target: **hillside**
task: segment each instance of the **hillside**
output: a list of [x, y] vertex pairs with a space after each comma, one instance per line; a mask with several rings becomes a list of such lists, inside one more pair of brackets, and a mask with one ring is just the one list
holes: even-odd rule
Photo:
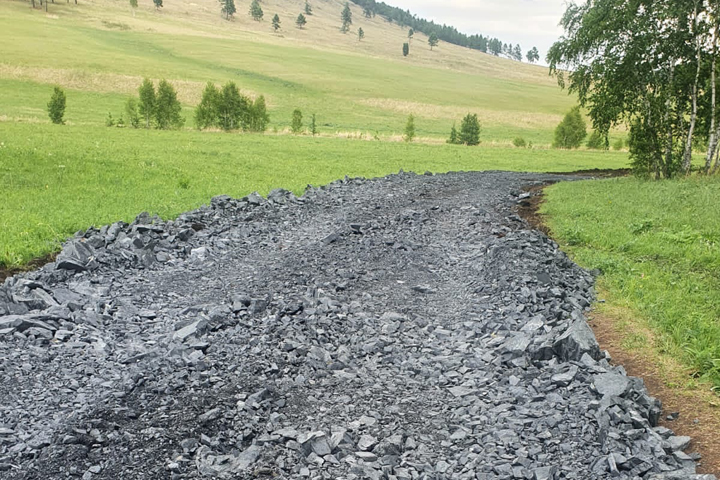
[[[126, 96], [134, 93], [142, 77], [167, 78], [177, 86], [189, 117], [205, 82], [234, 80], [249, 95], [265, 94], [269, 101], [272, 128], [284, 129], [294, 108], [317, 113], [322, 133], [365, 132], [389, 135], [401, 132], [405, 117], [412, 112], [418, 119], [418, 135], [443, 139], [454, 121], [469, 111], [478, 113], [484, 125], [484, 140], [508, 141], [519, 134], [536, 143], [549, 144], [552, 129], [573, 101], [547, 76], [547, 69], [511, 61], [442, 42], [431, 52], [426, 37], [418, 33], [412, 42], [410, 56], [404, 59], [401, 52], [407, 31], [378, 17], [369, 19], [353, 4], [354, 23], [350, 34], [339, 33], [341, 0], [316, 0], [311, 3], [314, 11], [305, 29], [296, 29], [294, 20], [304, 7], [304, 0], [264, 0], [265, 19], [257, 23], [248, 14], [249, 0], [237, 1], [237, 15], [229, 21], [222, 18], [216, 0], [168, 0], [162, 10], [156, 11], [150, 0], [140, 0], [135, 15], [126, 1], [80, 0], [80, 4], [50, 3], [49, 13], [29, 7], [29, 1], [13, 1], [0, 3], [0, 30], [4, 32], [0, 50], [0, 87], [16, 94], [0, 98], [0, 115], [3, 120], [46, 121], [44, 109], [50, 85], [59, 84], [69, 89], [67, 117], [71, 124], [102, 124], [108, 111], [120, 113]], [[284, 26], [278, 35], [272, 32], [270, 19], [277, 12]], [[361, 26], [367, 35], [361, 43], [355, 32]]]

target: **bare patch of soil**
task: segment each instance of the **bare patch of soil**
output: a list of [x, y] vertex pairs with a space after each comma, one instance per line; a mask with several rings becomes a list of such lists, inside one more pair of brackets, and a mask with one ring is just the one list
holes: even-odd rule
[[32, 261], [25, 265], [20, 267], [17, 266], [13, 267], [0, 267], [0, 283], [4, 282], [6, 278], [8, 278], [16, 274], [23, 272], [37, 269], [55, 260], [58, 254], [57, 252], [30, 260]]

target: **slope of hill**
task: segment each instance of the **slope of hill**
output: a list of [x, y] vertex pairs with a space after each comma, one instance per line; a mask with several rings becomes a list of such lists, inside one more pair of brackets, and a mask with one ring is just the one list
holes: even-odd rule
[[[442, 42], [431, 52], [426, 37], [418, 33], [412, 41], [410, 57], [401, 56], [407, 30], [379, 18], [365, 19], [359, 7], [353, 5], [354, 21], [350, 34], [339, 33], [341, 0], [312, 0], [313, 13], [304, 29], [295, 28], [295, 20], [304, 7], [304, 0], [264, 0], [265, 20], [256, 23], [248, 14], [249, 0], [238, 0], [236, 17], [228, 21], [222, 18], [216, 0], [168, 0], [162, 10], [156, 11], [150, 0], [141, 0], [135, 14], [125, 0], [80, 0], [80, 4], [50, 3], [49, 12], [30, 8], [27, 0], [0, 3], [0, 31], [4, 32], [0, 48], [0, 88], [17, 94], [0, 99], [0, 114], [4, 120], [44, 121], [49, 84], [58, 84], [70, 89], [67, 118], [74, 124], [102, 124], [108, 111], [121, 112], [123, 99], [136, 91], [142, 77], [167, 78], [178, 86], [181, 100], [188, 108], [197, 104], [204, 82], [234, 80], [248, 95], [265, 94], [269, 101], [272, 128], [284, 129], [294, 108], [316, 113], [323, 133], [363, 131], [388, 135], [401, 132], [408, 113], [417, 117], [419, 135], [444, 139], [453, 122], [469, 111], [478, 113], [484, 125], [484, 140], [508, 141], [519, 135], [537, 143], [549, 143], [552, 129], [573, 101], [548, 77], [546, 68], [514, 62]], [[282, 18], [282, 30], [273, 34], [269, 18], [276, 13]], [[361, 42], [355, 33], [360, 26], [367, 34]]]

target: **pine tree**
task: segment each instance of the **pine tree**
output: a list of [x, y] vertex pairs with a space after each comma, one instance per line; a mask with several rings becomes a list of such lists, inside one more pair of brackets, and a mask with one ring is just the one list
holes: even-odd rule
[[249, 130], [253, 132], [257, 132], [261, 133], [266, 131], [269, 120], [269, 115], [267, 114], [266, 103], [264, 96], [260, 95], [253, 104], [250, 109], [250, 115]]
[[302, 123], [302, 117], [303, 119], [302, 113], [299, 109], [295, 109], [292, 116], [291, 129], [292, 133], [297, 134], [301, 132], [303, 124]]
[[414, 30], [413, 28], [410, 28], [408, 32], [408, 36], [409, 42], [411, 42], [414, 36], [415, 31]]
[[310, 131], [312, 135], [313, 136], [315, 136], [317, 134], [316, 115], [313, 113], [311, 118]]
[[364, 39], [365, 35], [364, 31], [361, 26], [358, 30], [358, 40], [361, 41]]
[[405, 57], [409, 55], [409, 42], [408, 44], [407, 42], [403, 44], [403, 54]]
[[296, 24], [298, 28], [303, 29], [303, 28], [307, 23], [306, 17], [305, 17], [302, 13], [298, 15], [296, 22]]
[[410, 142], [414, 139], [415, 135], [415, 129], [414, 116], [409, 114], [407, 121], [403, 138], [405, 142]]
[[533, 47], [532, 49], [527, 52], [526, 57], [529, 63], [534, 63], [538, 61], [540, 57], [539, 54], [537, 47]]
[[469, 114], [463, 119], [458, 139], [459, 143], [471, 146], [479, 145], [480, 125], [476, 114]]
[[47, 104], [48, 114], [53, 124], [65, 124], [63, 119], [66, 106], [66, 97], [63, 90], [59, 87], [55, 87], [49, 103]]
[[429, 37], [428, 42], [432, 52], [433, 48], [438, 45], [439, 41], [437, 34], [434, 32], [432, 32]]
[[254, 20], [259, 21], [263, 19], [264, 13], [258, 1], [259, 0], [253, 0], [249, 11], [250, 14]]
[[139, 89], [139, 97], [138, 110], [141, 117], [145, 119], [145, 128], [150, 128], [151, 120], [154, 116], [156, 105], [156, 95], [154, 86], [152, 81], [146, 78], [145, 78]]
[[183, 126], [185, 120], [180, 115], [182, 108], [177, 96], [176, 91], [170, 83], [163, 79], [159, 83], [157, 93], [157, 97], [155, 113], [156, 128], [161, 129], [179, 128]]
[[220, 93], [216, 87], [212, 82], [208, 82], [203, 92], [201, 100], [195, 110], [194, 116], [195, 128], [202, 129], [218, 125], [218, 108], [221, 98]]
[[312, 16], [312, 8], [308, 1], [306, 0], [305, 5], [305, 14], [309, 16]]
[[155, 6], [158, 10], [163, 7], [163, 0], [153, 0], [153, 2]]
[[522, 49], [520, 45], [521, 44], [517, 44], [513, 52], [514, 59], [518, 61], [522, 61], [523, 56], [522, 53]]
[[272, 20], [272, 26], [275, 32], [276, 32], [281, 28], [280, 23], [281, 23], [280, 18], [278, 14], [275, 14]]
[[352, 12], [347, 1], [343, 10], [341, 14], [342, 25], [341, 30], [343, 33], [347, 33], [351, 24], [353, 23], [352, 18]]
[[366, 18], [370, 18], [374, 16], [374, 14], [373, 10], [369, 6], [365, 6], [363, 9], [363, 13]]
[[234, 1], [235, 0], [219, 0], [221, 5], [221, 9], [222, 13], [226, 16], [226, 19], [230, 19], [228, 18], [236, 13], [236, 7]]

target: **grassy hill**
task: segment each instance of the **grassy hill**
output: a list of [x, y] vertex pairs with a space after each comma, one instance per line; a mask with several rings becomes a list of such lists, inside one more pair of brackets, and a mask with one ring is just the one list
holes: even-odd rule
[[[388, 136], [401, 133], [408, 114], [416, 115], [419, 136], [444, 140], [453, 122], [468, 112], [478, 113], [484, 128], [483, 140], [507, 142], [520, 135], [537, 144], [549, 144], [552, 130], [573, 102], [547, 74], [547, 69], [499, 58], [442, 42], [433, 52], [419, 32], [412, 41], [410, 57], [402, 57], [402, 43], [406, 40], [407, 30], [377, 17], [367, 20], [354, 5], [354, 26], [349, 34], [339, 33], [341, 0], [315, 0], [307, 26], [302, 30], [295, 27], [296, 16], [303, 10], [304, 0], [264, 0], [265, 20], [256, 23], [248, 14], [249, 0], [237, 0], [238, 14], [228, 22], [221, 17], [217, 0], [168, 0], [162, 10], [156, 11], [150, 0], [142, 0], [134, 16], [127, 0], [80, 0], [80, 4], [50, 3], [49, 13], [30, 9], [28, 1], [11, 1], [0, 3], [0, 30], [4, 32], [0, 52], [0, 88], [15, 93], [0, 99], [0, 113], [4, 119], [45, 122], [48, 85], [58, 84], [70, 90], [66, 118], [73, 124], [102, 124], [108, 111], [121, 112], [124, 98], [135, 93], [142, 77], [166, 78], [178, 87], [181, 101], [189, 108], [197, 103], [205, 82], [234, 80], [248, 95], [264, 94], [269, 102], [272, 128], [285, 129], [294, 108], [316, 113], [323, 133], [361, 132]], [[274, 35], [269, 18], [279, 13], [283, 29]], [[361, 43], [355, 32], [361, 26], [367, 35]]]
[[[545, 68], [506, 60], [441, 42], [432, 52], [424, 35], [416, 34], [407, 59], [401, 53], [408, 31], [379, 17], [368, 19], [353, 5], [354, 23], [349, 34], [339, 32], [342, 0], [310, 0], [314, 13], [303, 30], [294, 27], [297, 15], [304, 10], [305, 0], [262, 0], [266, 19], [256, 23], [248, 13], [250, 0], [236, 0], [238, 14], [229, 21], [222, 18], [217, 0], [166, 0], [164, 9], [157, 11], [150, 0], [142, 0], [134, 13], [127, 0], [80, 0], [78, 5], [61, 1], [49, 4], [49, 12], [31, 8], [28, 0], [0, 1], [0, 150], [0, 186], [5, 198], [0, 204], [0, 267], [18, 265], [59, 248], [59, 242], [77, 230], [135, 216], [141, 210], [170, 217], [208, 201], [211, 196], [224, 193], [239, 196], [280, 187], [301, 193], [306, 184], [322, 184], [347, 175], [380, 176], [402, 169], [420, 172], [489, 169], [556, 171], [627, 166], [627, 154], [620, 152], [576, 152], [547, 150], [554, 128], [575, 101], [560, 90]], [[265, 135], [194, 131], [191, 116], [207, 81], [223, 83], [232, 79], [247, 96], [266, 95], [271, 122]], [[136, 130], [105, 127], [106, 115], [121, 116], [127, 98], [135, 96], [143, 77], [168, 79], [177, 88], [187, 122], [181, 131]], [[468, 112], [477, 113], [483, 126], [481, 147], [471, 148], [444, 144], [452, 125]], [[63, 86], [67, 95], [66, 125], [51, 125], [45, 109], [54, 85]], [[320, 137], [287, 135], [293, 109], [303, 110], [306, 125], [311, 114], [316, 113]], [[399, 142], [408, 114], [415, 115], [418, 139], [412, 146]], [[535, 146], [534, 150], [512, 148], [512, 140], [520, 135]], [[270, 20], [275, 13], [280, 14], [283, 30], [273, 33]], [[361, 42], [355, 32], [361, 26], [367, 35]]]

